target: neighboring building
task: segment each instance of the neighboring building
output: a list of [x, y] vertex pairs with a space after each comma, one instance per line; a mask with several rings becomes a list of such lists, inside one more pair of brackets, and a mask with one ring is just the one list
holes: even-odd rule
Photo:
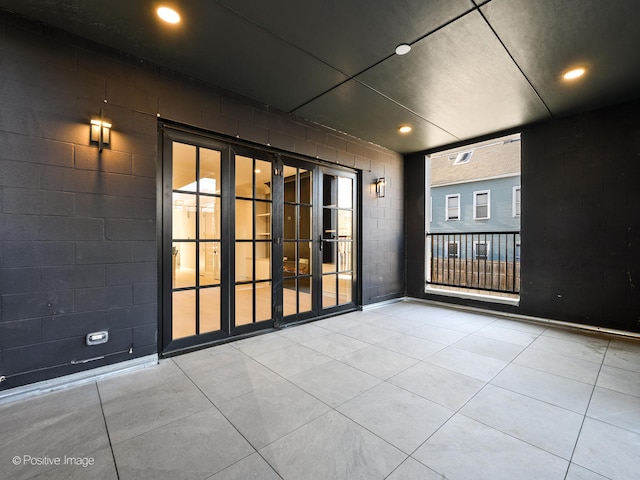
[[521, 192], [520, 165], [520, 135], [514, 135], [460, 149], [441, 152], [430, 156], [431, 174], [430, 188], [431, 208], [429, 233], [476, 232], [520, 231], [520, 196]]

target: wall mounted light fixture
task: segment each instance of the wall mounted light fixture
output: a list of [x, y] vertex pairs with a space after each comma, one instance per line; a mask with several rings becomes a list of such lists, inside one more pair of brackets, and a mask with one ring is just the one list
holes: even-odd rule
[[386, 191], [386, 182], [385, 177], [380, 177], [376, 182], [376, 192], [378, 197], [380, 198], [385, 197]]
[[98, 117], [93, 117], [90, 122], [91, 130], [90, 139], [92, 143], [97, 143], [99, 148], [99, 152], [102, 152], [104, 145], [108, 145], [110, 142], [110, 130], [112, 126], [111, 122], [105, 119], [101, 115]]

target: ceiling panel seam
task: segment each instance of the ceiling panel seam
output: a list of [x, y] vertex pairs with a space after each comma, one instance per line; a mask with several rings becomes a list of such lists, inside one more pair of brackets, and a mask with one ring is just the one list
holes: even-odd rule
[[[296, 44], [289, 41], [262, 25], [251, 18], [228, 6], [217, 1], [220, 6], [228, 10], [234, 14], [253, 24], [281, 41], [294, 48], [334, 70], [348, 78], [337, 85], [338, 86], [347, 81], [351, 78], [348, 74], [342, 71], [341, 69], [334, 66], [313, 54], [301, 48]], [[293, 111], [292, 109], [289, 113]]]
[[458, 140], [461, 140], [458, 136], [452, 133], [416, 112], [397, 101], [381, 92], [369, 85], [359, 80], [354, 78], [353, 80], [357, 82], [366, 88], [367, 88], [386, 99], [428, 123], [433, 126], [446, 133]]
[[482, 18], [494, 35], [513, 63], [524, 78], [540, 101], [544, 106], [551, 118], [555, 118], [553, 114], [544, 100], [538, 91], [513, 56], [505, 44], [487, 18], [480, 7], [476, 7]]
[[[347, 76], [348, 78], [305, 102], [288, 112], [292, 113], [304, 107], [312, 102], [336, 89], [351, 80], [356, 80], [357, 77], [377, 66], [396, 55], [394, 52], [367, 67], [351, 76], [328, 64], [332, 68]], [[423, 40], [429, 36], [448, 26], [466, 15], [479, 8], [474, 6], [454, 18], [431, 30], [409, 43], [411, 46]], [[363, 83], [359, 82], [363, 85], [372, 89], [386, 98], [390, 98]], [[295, 45], [292, 45], [305, 53], [308, 53], [306, 52]], [[393, 101], [405, 109], [400, 103]], [[430, 123], [428, 120], [418, 115], [421, 118]], [[406, 109], [413, 113], [410, 109]]]

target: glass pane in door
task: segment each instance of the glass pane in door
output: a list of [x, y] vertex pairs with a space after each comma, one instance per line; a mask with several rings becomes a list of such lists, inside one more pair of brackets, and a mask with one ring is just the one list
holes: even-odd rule
[[284, 182], [284, 216], [283, 267], [284, 286], [283, 293], [283, 316], [290, 316], [312, 311], [312, 199], [313, 177], [311, 171], [293, 166], [285, 165], [283, 170]]
[[221, 305], [220, 304], [220, 287], [204, 288], [200, 290], [199, 314], [200, 326], [200, 333], [216, 331], [221, 329], [220, 316]]
[[337, 275], [333, 274], [328, 274], [324, 273], [322, 279], [322, 308], [324, 309], [334, 307], [338, 304], [337, 301]]
[[196, 312], [195, 289], [190, 290], [174, 291], [172, 295], [172, 337], [173, 339], [196, 335]]
[[271, 193], [272, 177], [271, 162], [238, 154], [235, 158], [235, 227], [234, 231], [235, 241], [235, 327], [252, 324], [272, 319], [272, 293], [271, 289], [272, 275], [272, 245], [271, 241], [272, 221], [272, 197]]
[[353, 302], [354, 254], [353, 248], [354, 236], [354, 179], [350, 176], [324, 173], [322, 183], [323, 192], [322, 233], [322, 308], [329, 308]]
[[172, 303], [171, 338], [176, 339], [221, 329], [220, 318], [220, 264], [219, 257], [221, 241], [220, 232], [220, 203], [221, 193], [220, 186], [221, 156], [219, 151], [173, 141], [172, 146], [172, 211], [171, 222], [172, 248], [171, 279]]

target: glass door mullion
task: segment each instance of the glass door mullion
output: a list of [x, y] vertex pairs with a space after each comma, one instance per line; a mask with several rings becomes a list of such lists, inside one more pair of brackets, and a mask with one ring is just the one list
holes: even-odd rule
[[319, 316], [322, 308], [322, 276], [324, 248], [326, 246], [323, 239], [322, 225], [323, 223], [323, 207], [322, 176], [320, 167], [316, 167], [316, 170], [313, 181], [314, 186], [313, 193], [312, 202], [315, 206], [313, 213], [312, 240], [312, 248], [314, 253], [313, 271], [314, 273], [312, 278], [313, 288], [313, 306], [314, 316]]
[[278, 328], [282, 325], [284, 312], [283, 275], [284, 230], [284, 222], [282, 213], [284, 210], [284, 186], [283, 163], [280, 155], [274, 155], [272, 158], [272, 193], [271, 216], [272, 237], [271, 238], [271, 264], [272, 294], [271, 299], [274, 327]]
[[195, 321], [195, 335], [200, 335], [200, 297], [199, 293], [200, 285], [200, 250], [199, 246], [200, 232], [200, 169], [200, 148], [196, 148], [196, 157], [195, 172], [196, 178], [195, 215], [195, 243], [194, 247], [195, 251]]

